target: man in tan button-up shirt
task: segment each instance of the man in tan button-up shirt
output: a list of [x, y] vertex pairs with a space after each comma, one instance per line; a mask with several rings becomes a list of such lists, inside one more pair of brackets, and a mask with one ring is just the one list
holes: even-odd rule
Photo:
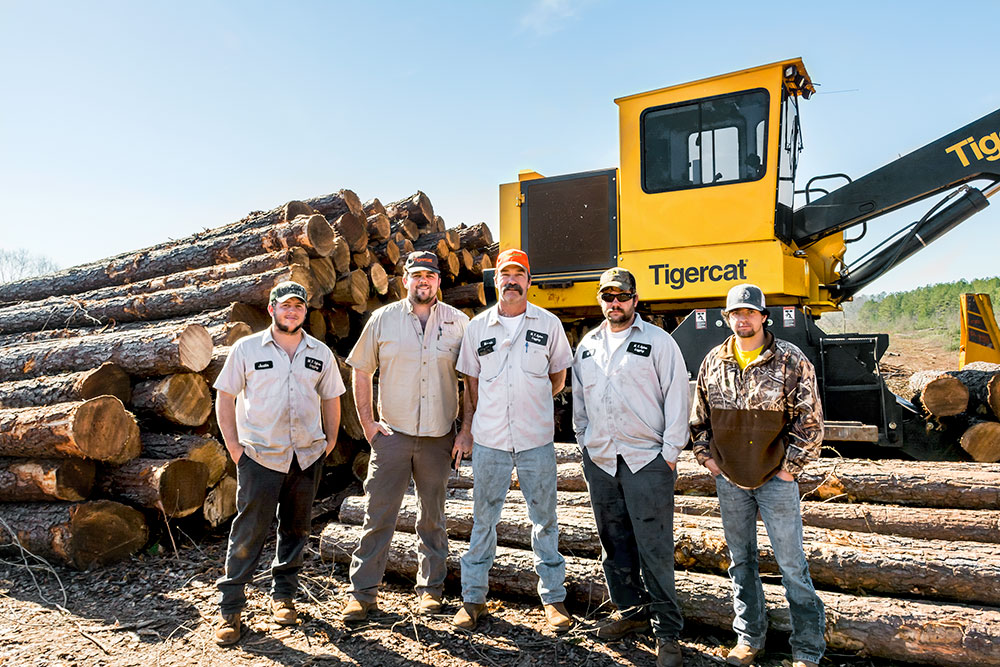
[[[417, 582], [419, 613], [440, 613], [448, 550], [444, 510], [445, 494], [451, 461], [472, 449], [471, 425], [467, 420], [456, 437], [455, 422], [458, 412], [458, 377], [455, 366], [468, 317], [460, 311], [437, 300], [440, 277], [436, 254], [416, 251], [407, 257], [404, 281], [408, 297], [373, 311], [347, 361], [352, 367], [353, 388], [359, 417], [372, 450], [367, 479], [364, 486], [368, 502], [361, 539], [351, 559], [349, 596], [343, 611], [343, 621], [363, 621], [374, 607], [400, 505], [412, 477], [420, 508], [416, 531], [419, 537]], [[372, 375], [379, 371], [378, 420], [372, 413]]]

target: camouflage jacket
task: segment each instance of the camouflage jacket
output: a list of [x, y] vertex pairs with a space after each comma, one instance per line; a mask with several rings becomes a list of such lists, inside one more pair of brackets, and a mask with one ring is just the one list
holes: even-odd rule
[[702, 465], [709, 457], [714, 459], [728, 479], [745, 488], [756, 488], [782, 469], [796, 477], [809, 462], [818, 457], [823, 437], [823, 414], [818, 392], [815, 369], [799, 348], [768, 333], [761, 354], [741, 371], [733, 351], [735, 336], [710, 351], [700, 366], [691, 421], [694, 454]]

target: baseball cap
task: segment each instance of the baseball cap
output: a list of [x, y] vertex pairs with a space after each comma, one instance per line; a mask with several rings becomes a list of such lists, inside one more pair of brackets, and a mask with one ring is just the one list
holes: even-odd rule
[[526, 272], [530, 273], [529, 263], [527, 254], [523, 251], [519, 249], [509, 249], [502, 252], [498, 255], [496, 266], [496, 271], [500, 272], [506, 265], [515, 264], [521, 266]]
[[405, 269], [408, 274], [419, 271], [431, 271], [440, 274], [440, 270], [437, 255], [431, 252], [425, 251], [415, 251], [408, 254], [405, 264]]
[[616, 287], [626, 292], [636, 292], [636, 283], [633, 274], [624, 268], [618, 267], [614, 267], [601, 274], [599, 281], [599, 292], [611, 287]]
[[746, 308], [755, 310], [767, 314], [764, 295], [761, 289], [756, 285], [745, 283], [733, 287], [729, 290], [724, 314], [740, 308]]
[[308, 297], [306, 289], [299, 283], [292, 281], [284, 281], [274, 286], [271, 291], [269, 297], [269, 303], [275, 304], [281, 303], [290, 298], [298, 298], [304, 302], [308, 302]]

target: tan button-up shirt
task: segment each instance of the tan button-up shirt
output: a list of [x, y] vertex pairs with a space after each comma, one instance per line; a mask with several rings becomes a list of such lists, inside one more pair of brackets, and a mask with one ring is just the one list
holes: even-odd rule
[[379, 371], [378, 396], [378, 409], [381, 420], [394, 430], [413, 436], [440, 437], [451, 431], [458, 413], [458, 377], [455, 369], [463, 334], [469, 319], [462, 311], [441, 302], [433, 304], [426, 326], [422, 327], [409, 299], [404, 299], [374, 310], [346, 361], [352, 367], [369, 374]]
[[473, 318], [465, 332], [457, 369], [464, 375], [478, 378], [478, 402], [472, 425], [473, 442], [487, 447], [508, 451], [523, 451], [548, 444], [554, 440], [554, 419], [551, 381], [548, 375], [568, 368], [572, 362], [572, 352], [561, 323], [557, 317], [545, 310], [529, 303], [523, 321], [509, 340], [500, 319], [498, 307], [494, 306]]
[[237, 433], [246, 455], [263, 466], [279, 472], [288, 472], [295, 455], [301, 469], [306, 469], [324, 454], [326, 443], [322, 422], [321, 401], [338, 397], [346, 391], [334, 356], [325, 344], [305, 333], [291, 359], [274, 340], [269, 329], [241, 339], [234, 345], [214, 385], [217, 390], [236, 396]]
[[668, 462], [674, 463], [689, 439], [688, 420], [690, 405], [687, 370], [679, 347], [670, 335], [658, 327], [646, 322], [637, 314], [625, 341], [609, 357], [607, 341], [609, 331], [607, 321], [584, 336], [577, 349], [573, 367], [573, 387], [574, 427], [580, 447], [585, 447], [592, 461], [611, 476], [617, 472], [617, 456], [621, 455], [631, 471], [636, 472], [660, 454]]

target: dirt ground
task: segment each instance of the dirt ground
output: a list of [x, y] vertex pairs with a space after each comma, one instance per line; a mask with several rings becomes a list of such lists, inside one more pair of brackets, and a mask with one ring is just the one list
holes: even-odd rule
[[[183, 533], [178, 527], [174, 532], [178, 552], [169, 547], [154, 556], [146, 552], [116, 565], [90, 572], [77, 572], [61, 567], [27, 566], [17, 554], [4, 553], [0, 562], [0, 667], [104, 667], [216, 665], [322, 665], [470, 667], [587, 666], [654, 666], [655, 646], [651, 636], [605, 644], [593, 640], [587, 631], [607, 610], [570, 609], [583, 620], [577, 629], [558, 639], [546, 630], [537, 603], [500, 599], [490, 601], [490, 616], [475, 634], [451, 628], [449, 620], [459, 604], [457, 582], [449, 582], [445, 615], [429, 618], [414, 616], [411, 583], [390, 580], [380, 598], [380, 612], [358, 628], [346, 628], [337, 618], [347, 584], [345, 566], [322, 561], [314, 547], [308, 554], [298, 603], [300, 623], [287, 629], [268, 622], [266, 579], [263, 571], [250, 589], [245, 634], [235, 648], [218, 648], [212, 639], [217, 610], [214, 582], [221, 573], [226, 544], [224, 535]], [[954, 354], [931, 348], [919, 338], [896, 335], [886, 359], [892, 379], [900, 380], [919, 368], [954, 368]], [[727, 630], [690, 625], [682, 639], [686, 664], [693, 667], [718, 666], [735, 637]], [[786, 637], [776, 633], [760, 666], [771, 667], [790, 664]], [[822, 664], [882, 667], [893, 663], [830, 653]], [[324, 522], [318, 521], [313, 532], [317, 536]]]

